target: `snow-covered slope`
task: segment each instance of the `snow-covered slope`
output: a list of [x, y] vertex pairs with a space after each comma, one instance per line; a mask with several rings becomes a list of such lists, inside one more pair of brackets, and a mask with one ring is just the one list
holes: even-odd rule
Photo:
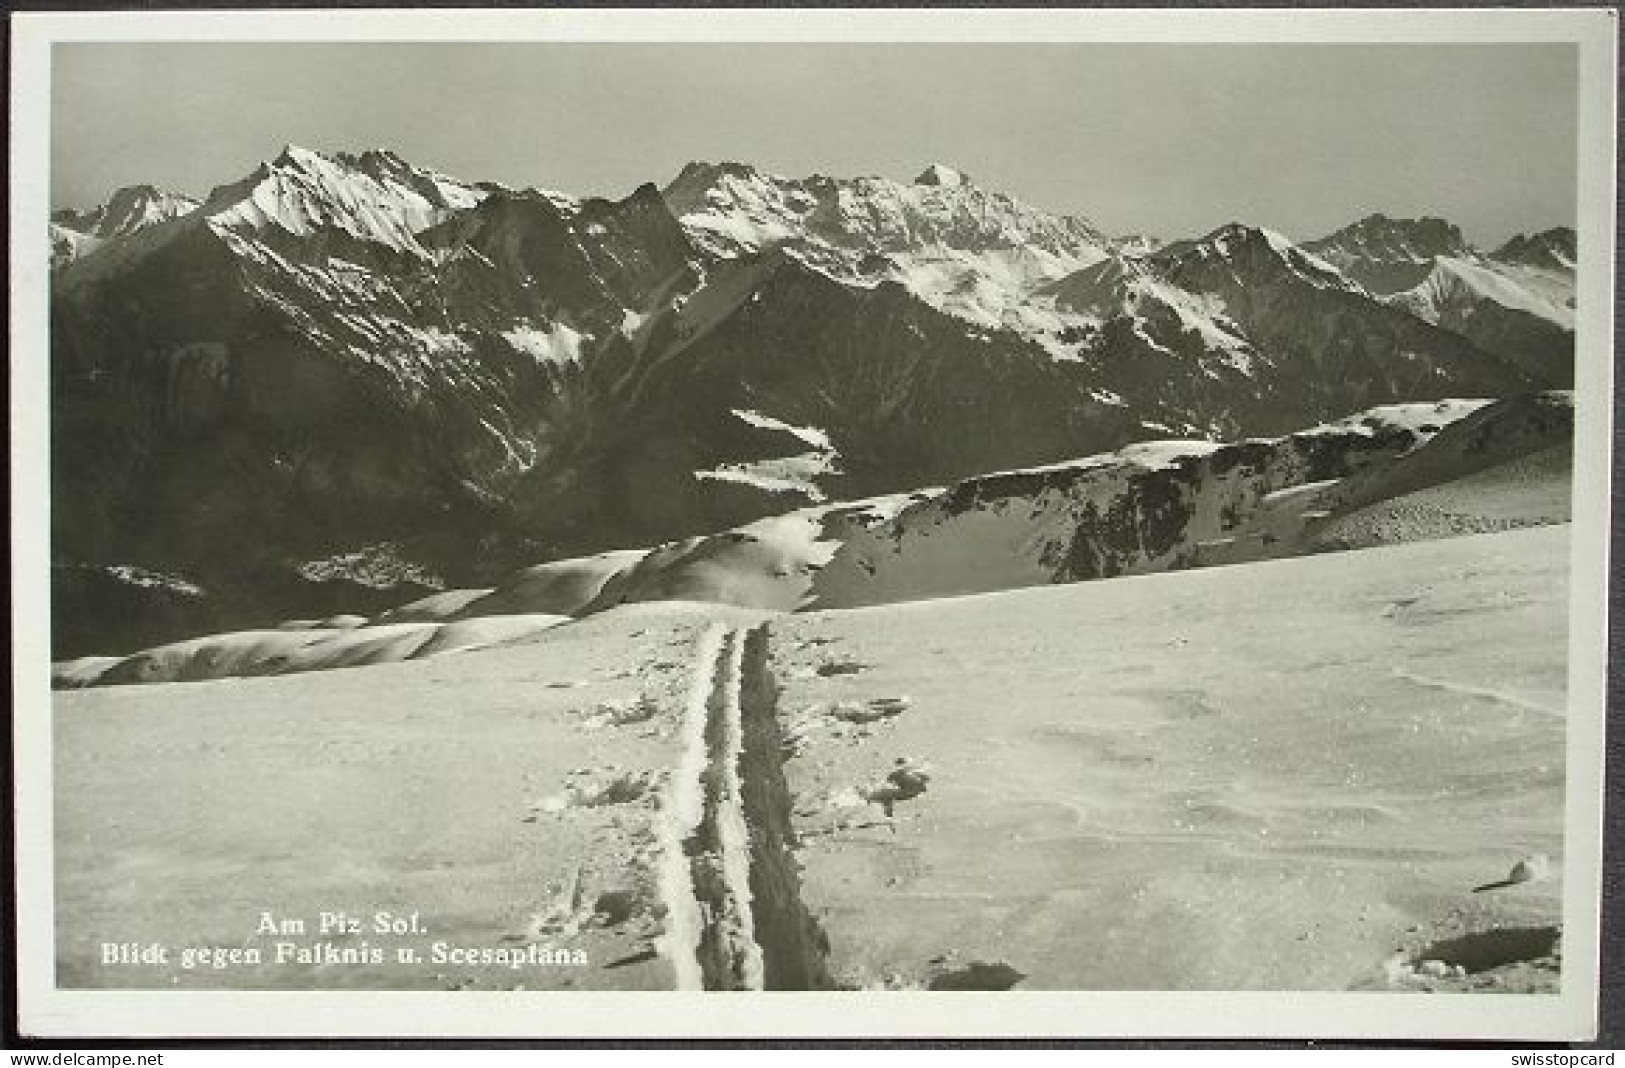
[[[322, 251], [368, 263], [380, 254], [430, 258], [418, 236], [438, 223], [475, 206], [494, 188], [476, 187], [430, 170], [414, 167], [388, 151], [327, 155], [291, 144], [241, 180], [214, 189], [203, 202], [158, 193], [145, 186], [123, 191], [96, 214], [95, 235], [110, 243], [104, 254], [66, 274], [61, 283], [70, 289], [132, 270], [141, 260], [173, 246], [211, 236], [230, 245], [261, 244], [278, 253], [303, 258], [314, 244]], [[140, 241], [110, 241], [144, 231]]]
[[1484, 348], [1504, 355], [1539, 381], [1555, 386], [1572, 385], [1574, 349], [1574, 280], [1563, 268], [1501, 262], [1495, 259], [1439, 257], [1427, 277], [1414, 288], [1390, 296], [1390, 301], [1420, 318], [1465, 336]]
[[1167, 344], [1156, 337], [1193, 338], [1200, 343], [1196, 369], [1205, 379], [1219, 376], [1224, 368], [1243, 374], [1250, 372], [1256, 352], [1239, 327], [1226, 315], [1222, 301], [1210, 295], [1182, 289], [1164, 278], [1153, 261], [1131, 256], [1114, 256], [1055, 281], [1043, 290], [1043, 295], [1053, 300], [1058, 311], [1079, 316], [1097, 331], [1113, 320], [1126, 320], [1128, 333], [1154, 348], [1167, 349]]
[[[154, 685], [59, 694], [55, 773], [63, 800], [58, 857], [66, 873], [58, 897], [57, 974], [65, 987], [189, 989], [368, 988], [501, 991], [603, 987], [631, 990], [672, 987], [669, 961], [643, 952], [660, 902], [654, 841], [669, 818], [659, 783], [681, 759], [684, 670], [645, 670], [629, 653], [626, 631], [639, 630], [651, 644], [689, 645], [694, 622], [677, 618], [634, 626], [574, 626], [547, 645], [419, 658], [399, 665], [207, 684]], [[420, 962], [412, 966], [395, 957], [351, 965], [381, 938], [320, 936], [314, 917], [363, 902], [369, 925], [374, 909], [421, 917]], [[178, 948], [163, 965], [106, 967], [98, 945], [124, 937], [173, 946], [229, 945], [245, 951], [234, 967], [182, 966]], [[272, 899], [288, 914], [313, 918], [296, 960], [243, 924]], [[433, 941], [458, 955], [436, 960]], [[479, 962], [495, 948], [498, 965]]]
[[1504, 308], [1540, 318], [1569, 331], [1573, 330], [1574, 312], [1571, 302], [1560, 297], [1555, 285], [1540, 285], [1552, 276], [1536, 274], [1534, 269], [1524, 268], [1519, 280], [1509, 274], [1514, 268], [1494, 269], [1468, 259], [1441, 257], [1435, 263], [1427, 278], [1416, 287], [1393, 295], [1394, 303], [1435, 324], [1443, 324], [1455, 317], [1470, 315], [1466, 309], [1486, 300]]
[[146, 227], [188, 214], [199, 206], [200, 202], [193, 197], [147, 185], [137, 185], [118, 189], [106, 203], [84, 213], [68, 209], [54, 213], [52, 222], [105, 241], [126, 236]]

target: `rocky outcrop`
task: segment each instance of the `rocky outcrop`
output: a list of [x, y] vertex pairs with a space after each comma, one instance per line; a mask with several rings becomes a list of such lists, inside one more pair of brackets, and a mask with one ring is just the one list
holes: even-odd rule
[[1437, 256], [1458, 257], [1471, 254], [1471, 247], [1458, 227], [1442, 218], [1394, 219], [1381, 214], [1373, 214], [1325, 237], [1305, 243], [1304, 248], [1337, 268], [1376, 295], [1388, 295], [1412, 288], [1426, 277]]

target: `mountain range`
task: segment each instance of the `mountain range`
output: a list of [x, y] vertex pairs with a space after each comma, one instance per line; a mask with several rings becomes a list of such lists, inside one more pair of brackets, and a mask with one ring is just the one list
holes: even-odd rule
[[782, 178], [739, 163], [692, 163], [671, 181], [612, 201], [456, 179], [380, 151], [330, 155], [292, 147], [200, 200], [144, 186], [123, 190], [91, 213], [57, 212], [50, 221], [54, 636], [58, 653], [112, 652], [207, 629], [332, 610], [384, 608], [447, 586], [489, 586], [518, 565], [694, 536], [801, 509], [1073, 460], [1149, 439], [1231, 440], [1284, 434], [1388, 403], [1507, 397], [1572, 384], [1574, 232], [1548, 230], [1482, 253], [1446, 221], [1370, 218], [1306, 244], [1239, 221], [1190, 240], [1114, 239], [1085, 219], [1038, 210], [938, 164], [908, 183], [878, 178]]

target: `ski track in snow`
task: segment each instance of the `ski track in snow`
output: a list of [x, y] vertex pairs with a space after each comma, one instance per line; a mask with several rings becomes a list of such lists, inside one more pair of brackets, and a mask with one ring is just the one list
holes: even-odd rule
[[741, 695], [746, 630], [713, 624], [700, 636], [685, 710], [683, 751], [668, 796], [669, 817], [662, 821], [663, 867], [662, 892], [670, 919], [662, 947], [672, 961], [678, 990], [761, 990], [765, 982], [761, 947], [756, 940], [750, 885], [750, 832], [744, 808], [740, 769], [743, 746]]
[[[774, 718], [773, 688], [766, 675], [766, 628], [730, 628], [714, 622], [699, 637], [683, 721], [684, 746], [666, 792], [658, 834], [661, 846], [660, 888], [668, 919], [656, 948], [672, 963], [677, 990], [758, 990], [822, 985], [824, 942], [814, 934], [798, 896], [798, 880], [780, 826], [790, 807], [779, 770], [767, 764], [781, 759], [776, 732], [761, 729]], [[757, 886], [785, 888], [764, 901], [756, 897]]]
[[708, 714], [708, 704], [723, 647], [724, 626], [715, 622], [702, 634], [696, 646], [694, 668], [683, 720], [683, 751], [669, 782], [659, 826], [662, 862], [660, 876], [661, 896], [667, 912], [666, 928], [658, 948], [673, 964], [676, 989], [689, 991], [705, 989], [697, 952], [704, 922], [683, 844], [696, 832], [704, 816], [703, 777], [707, 762], [705, 730]]

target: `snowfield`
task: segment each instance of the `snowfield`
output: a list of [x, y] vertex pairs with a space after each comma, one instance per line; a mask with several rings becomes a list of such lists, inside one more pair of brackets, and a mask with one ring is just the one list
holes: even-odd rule
[[[1560, 975], [1571, 397], [1542, 393], [1510, 401], [1391, 407], [1278, 441], [1158, 443], [1044, 469], [993, 474], [948, 488], [805, 509], [709, 537], [537, 565], [493, 589], [438, 591], [375, 618], [339, 616], [58, 665], [55, 728], [58, 973], [63, 986], [482, 989], [1183, 989], [1552, 991]], [[419, 915], [428, 932], [334, 940], [258, 927], [261, 909], [295, 917], [342, 907]], [[258, 957], [220, 971], [167, 963], [101, 964], [108, 941], [232, 947]], [[1068, 515], [1119, 522], [1087, 528], [1099, 582], [1040, 567]]]
[[[678, 603], [630, 605], [506, 646], [358, 671], [62, 692], [56, 706], [58, 968], [63, 985], [544, 989], [701, 986], [974, 989], [1552, 989], [1561, 883], [1567, 533], [1558, 526], [1239, 566], [796, 616]], [[470, 952], [421, 964], [274, 962], [275, 943], [322, 939], [256, 933], [261, 909], [303, 917], [337, 906], [420, 914], [428, 935]], [[257, 947], [263, 963], [221, 971], [97, 963], [104, 940]], [[729, 872], [722, 891], [671, 864], [713, 848]], [[737, 781], [693, 774], [720, 752], [737, 754]], [[513, 965], [512, 957], [578, 950], [583, 965]], [[723, 792], [695, 798], [677, 783], [704, 780]], [[721, 750], [693, 748], [712, 722]]]
[[[672, 984], [665, 960], [644, 952], [654, 931], [655, 796], [678, 751], [675, 734], [691, 625], [680, 615], [651, 625], [626, 618], [583, 626], [547, 647], [526, 644], [493, 654], [289, 677], [88, 691], [57, 707], [59, 981], [65, 986], [393, 987], [422, 989], [661, 988]], [[259, 950], [261, 964], [221, 970], [155, 966], [104, 967], [98, 957], [102, 941], [232, 946]], [[422, 961], [404, 966], [393, 957], [398, 940], [363, 931], [351, 937], [324, 936], [314, 921], [334, 909], [369, 918], [378, 910], [423, 916]], [[433, 962], [431, 947], [441, 941], [480, 950], [570, 947], [587, 953], [588, 967], [452, 966]], [[275, 961], [277, 942], [389, 950], [383, 962], [341, 965]], [[256, 934], [266, 911], [310, 921], [304, 935]], [[646, 717], [640, 700], [657, 700], [660, 711]]]

